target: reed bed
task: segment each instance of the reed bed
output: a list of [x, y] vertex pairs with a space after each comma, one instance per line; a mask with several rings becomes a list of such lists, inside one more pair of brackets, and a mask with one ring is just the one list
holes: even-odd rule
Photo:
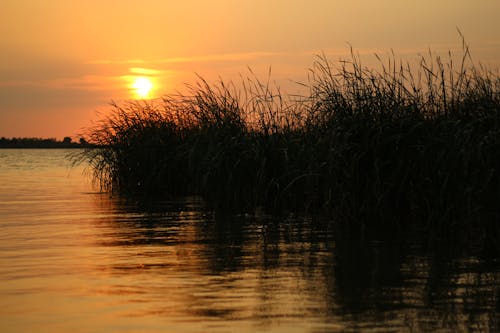
[[110, 112], [85, 134], [85, 139], [92, 144], [79, 158], [89, 161], [96, 181], [106, 190], [121, 194], [170, 196], [199, 195], [214, 207], [242, 211], [256, 210], [325, 212], [350, 221], [382, 221], [397, 226], [414, 221], [446, 227], [460, 220], [498, 219], [500, 211], [500, 80], [498, 73], [473, 62], [465, 42], [462, 58], [456, 66], [451, 56], [445, 60], [431, 54], [422, 57], [419, 66], [415, 68], [391, 56], [386, 60], [380, 58], [379, 69], [365, 68], [353, 51], [350, 60], [332, 62], [324, 56], [318, 57], [310, 70], [309, 94], [300, 98], [286, 96], [269, 80], [262, 82], [252, 74], [237, 85], [220, 80], [212, 85], [201, 78], [186, 93], [167, 96], [160, 100], [112, 104]]

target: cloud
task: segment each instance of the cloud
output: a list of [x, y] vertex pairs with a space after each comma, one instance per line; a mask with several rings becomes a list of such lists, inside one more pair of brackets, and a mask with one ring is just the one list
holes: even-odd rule
[[89, 64], [100, 65], [109, 64], [122, 65], [145, 64], [166, 64], [179, 63], [202, 62], [230, 61], [249, 60], [266, 57], [271, 57], [280, 55], [282, 53], [272, 52], [243, 52], [241, 53], [236, 53], [214, 54], [196, 56], [182, 57], [175, 57], [155, 59], [146, 60], [132, 59], [124, 59], [114, 60], [106, 59], [92, 60], [85, 63]]
[[46, 79], [26, 80], [18, 80], [0, 81], [0, 87], [42, 87], [47, 89], [68, 90], [83, 90], [92, 91], [101, 90], [99, 91], [113, 90], [119, 83], [120, 77], [117, 76], [84, 75], [79, 77]]
[[131, 67], [133, 68], [129, 68], [130, 73], [134, 74], [145, 75], [160, 75], [166, 72], [161, 70], [145, 68], [135, 67]]
[[109, 64], [118, 65], [126, 65], [143, 64], [147, 63], [147, 61], [139, 59], [125, 59], [119, 60], [101, 59], [97, 59], [99, 60], [94, 60], [86, 61], [85, 64], [90, 65], [111, 65]]

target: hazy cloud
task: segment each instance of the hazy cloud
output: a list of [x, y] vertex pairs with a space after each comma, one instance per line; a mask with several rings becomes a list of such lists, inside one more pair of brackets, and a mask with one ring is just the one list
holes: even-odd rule
[[124, 65], [141, 64], [166, 64], [179, 63], [202, 62], [227, 61], [234, 61], [249, 60], [266, 57], [271, 57], [280, 55], [280, 53], [274, 52], [245, 52], [243, 53], [210, 54], [206, 55], [179, 57], [175, 57], [156, 59], [145, 60], [133, 59], [120, 59], [116, 60], [106, 59], [92, 60], [87, 62], [87, 64], [101, 65], [116, 64]]

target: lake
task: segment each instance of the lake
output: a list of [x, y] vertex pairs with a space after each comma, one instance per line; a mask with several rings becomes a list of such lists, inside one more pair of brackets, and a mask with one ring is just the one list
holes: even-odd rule
[[181, 198], [174, 200], [129, 200], [98, 191], [83, 172], [84, 166], [70, 168], [67, 155], [75, 150], [3, 149], [0, 153], [0, 332], [267, 332], [427, 332], [483, 332], [500, 331], [500, 263], [495, 256], [483, 256], [480, 243], [472, 246], [470, 251], [443, 241], [442, 246], [432, 247], [410, 238], [391, 235], [366, 237], [333, 228], [331, 221], [317, 217], [289, 215], [277, 217], [260, 214], [223, 214], [210, 212], [199, 198]]

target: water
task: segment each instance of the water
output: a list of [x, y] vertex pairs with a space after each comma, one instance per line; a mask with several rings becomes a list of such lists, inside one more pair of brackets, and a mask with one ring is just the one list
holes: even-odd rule
[[82, 167], [69, 169], [66, 150], [0, 150], [0, 332], [330, 332], [359, 331], [371, 332], [470, 331], [500, 331], [500, 266], [495, 257], [486, 260], [481, 254], [481, 243], [476, 251], [461, 251], [447, 244], [429, 251], [424, 245], [396, 237], [361, 237], [335, 230], [321, 219], [289, 216], [278, 218], [266, 216], [223, 216], [212, 214], [196, 197], [171, 201], [139, 203], [120, 199], [96, 191], [82, 174]]

